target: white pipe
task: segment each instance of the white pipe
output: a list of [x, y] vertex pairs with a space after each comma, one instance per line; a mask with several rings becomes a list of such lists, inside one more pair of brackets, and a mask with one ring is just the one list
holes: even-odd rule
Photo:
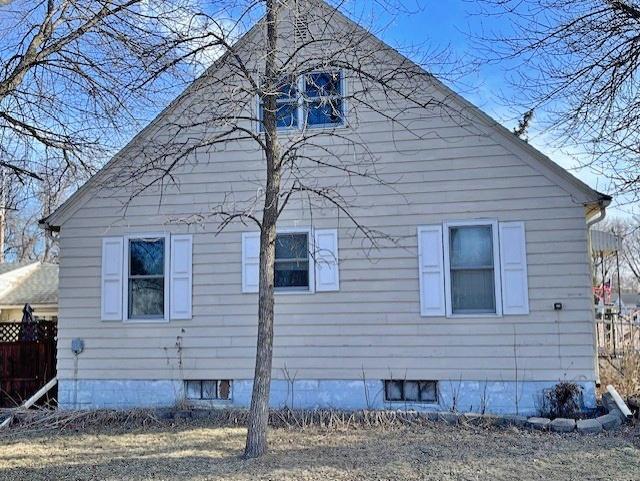
[[[55, 377], [47, 383], [32, 396], [21, 405], [18, 409], [28, 409], [34, 405], [39, 399], [57, 384], [57, 377]], [[12, 421], [14, 417], [13, 413], [0, 424], [0, 429], [1, 429], [9, 425]]]

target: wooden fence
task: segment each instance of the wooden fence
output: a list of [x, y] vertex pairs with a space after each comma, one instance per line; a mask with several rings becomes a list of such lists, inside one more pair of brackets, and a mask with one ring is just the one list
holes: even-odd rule
[[[57, 326], [55, 322], [40, 321], [31, 323], [11, 322], [0, 322], [0, 407], [14, 407], [32, 395], [56, 375], [56, 352]], [[43, 402], [54, 400], [57, 392], [52, 392]]]

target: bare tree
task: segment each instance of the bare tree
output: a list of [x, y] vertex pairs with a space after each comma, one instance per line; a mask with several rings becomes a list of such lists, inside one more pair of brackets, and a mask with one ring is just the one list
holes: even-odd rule
[[[602, 230], [606, 230], [617, 236], [620, 240], [619, 262], [620, 266], [621, 284], [623, 288], [636, 290], [640, 289], [640, 227], [636, 220], [625, 218], [613, 218], [605, 223]], [[612, 271], [616, 267], [612, 265], [610, 269]]]
[[[32, 251], [49, 256], [49, 240], [35, 240], [37, 215], [48, 214], [71, 190], [86, 180], [121, 143], [144, 122], [202, 70], [202, 63], [210, 63], [216, 41], [206, 32], [222, 28], [214, 22], [219, 12], [212, 1], [209, 17], [199, 16], [202, 8], [198, 0], [15, 0], [0, 2], [0, 167], [6, 171], [8, 188], [18, 197], [22, 212], [13, 211], [13, 228], [22, 223], [22, 234], [7, 232], [7, 237], [26, 241], [24, 252], [16, 256], [32, 257]], [[1, 232], [11, 228], [11, 222], [5, 222]], [[18, 223], [17, 214], [24, 214]]]
[[619, 191], [636, 197], [640, 191], [640, 160], [640, 130], [638, 120], [640, 113], [640, 91], [638, 79], [638, 69], [640, 58], [640, 4], [635, 0], [483, 0], [475, 3], [484, 24], [495, 27], [480, 36], [480, 44], [486, 54], [483, 58], [501, 62], [507, 66], [517, 93], [511, 100], [537, 112], [537, 119], [543, 127], [552, 127], [560, 145], [577, 147], [586, 153], [580, 157], [582, 164], [611, 179]]
[[[445, 106], [447, 94], [434, 87], [434, 77], [419, 66], [427, 61], [431, 69], [453, 70], [445, 52], [411, 52], [414, 62], [400, 55], [343, 14], [343, 1], [328, 4], [319, 0], [268, 0], [246, 3], [238, 11], [238, 19], [262, 18], [253, 28], [238, 21], [249, 32], [234, 44], [235, 28], [220, 32], [216, 40], [223, 53], [220, 59], [180, 97], [126, 154], [136, 162], [116, 159], [101, 181], [119, 192], [126, 191], [131, 200], [149, 191], [160, 195], [180, 182], [180, 174], [237, 144], [252, 152], [263, 172], [252, 193], [226, 191], [210, 193], [212, 208], [178, 221], [205, 223], [215, 221], [218, 233], [234, 222], [256, 225], [260, 232], [258, 322], [255, 369], [245, 457], [258, 457], [266, 451], [274, 332], [274, 270], [277, 221], [287, 212], [329, 208], [336, 216], [347, 219], [364, 244], [371, 246], [390, 238], [359, 221], [357, 203], [358, 187], [375, 182], [393, 189], [393, 181], [377, 173], [376, 158], [356, 129], [361, 116], [372, 116], [387, 123], [392, 134], [395, 130], [418, 140], [438, 133], [413, 132], [412, 121], [431, 115], [455, 116], [462, 115]], [[396, 10], [401, 4], [388, 1], [375, 4]]]

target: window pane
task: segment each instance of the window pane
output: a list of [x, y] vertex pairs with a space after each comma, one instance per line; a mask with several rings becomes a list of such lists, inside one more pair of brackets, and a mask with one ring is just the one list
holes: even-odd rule
[[417, 381], [404, 381], [404, 401], [419, 401], [419, 386]]
[[275, 264], [275, 287], [309, 287], [309, 265], [308, 261], [277, 261]]
[[154, 317], [163, 317], [164, 313], [164, 278], [129, 278], [129, 318]]
[[279, 104], [276, 113], [276, 122], [278, 128], [290, 128], [298, 126], [298, 108], [297, 103], [286, 103], [284, 104]]
[[403, 381], [389, 380], [385, 382], [385, 392], [387, 401], [398, 401], [402, 400], [402, 387]]
[[278, 97], [279, 100], [296, 99], [297, 95], [297, 90], [295, 82], [289, 82], [287, 83], [283, 83], [278, 87], [278, 91], [280, 95]]
[[333, 96], [337, 95], [341, 95], [341, 79], [340, 73], [336, 72], [331, 73], [318, 73], [310, 74], [305, 77], [305, 92], [307, 97]]
[[427, 402], [437, 402], [437, 383], [433, 381], [422, 381], [419, 383], [420, 387], [420, 401]]
[[218, 395], [219, 399], [227, 400], [230, 399], [230, 393], [231, 385], [229, 380], [220, 380], [219, 383]]
[[[276, 112], [276, 125], [278, 129], [295, 128], [298, 124], [298, 107], [297, 103], [279, 103]], [[260, 104], [260, 118], [261, 122], [260, 127], [261, 131], [264, 131], [264, 126], [262, 122], [264, 115], [264, 106]]]
[[295, 234], [278, 234], [276, 238], [276, 243], [275, 256], [276, 260], [287, 259], [293, 259], [308, 258], [308, 241], [306, 233], [297, 233]]
[[493, 266], [492, 226], [462, 226], [458, 227], [450, 228], [450, 263], [452, 268], [459, 267], [489, 267]]
[[342, 124], [343, 115], [342, 108], [342, 100], [334, 99], [332, 100], [322, 100], [310, 102], [307, 105], [307, 124], [311, 126], [318, 125], [336, 124], [337, 125]]
[[163, 275], [164, 271], [164, 239], [155, 239], [151, 240], [143, 239], [130, 240], [130, 276], [147, 275]]
[[213, 380], [202, 380], [202, 399], [209, 400], [215, 399], [218, 397], [217, 388], [217, 381]]
[[187, 380], [185, 384], [186, 395], [187, 399], [201, 399], [201, 381]]
[[494, 269], [485, 269], [465, 270], [451, 270], [451, 277], [452, 312], [456, 313], [495, 313], [495, 302], [494, 273]]

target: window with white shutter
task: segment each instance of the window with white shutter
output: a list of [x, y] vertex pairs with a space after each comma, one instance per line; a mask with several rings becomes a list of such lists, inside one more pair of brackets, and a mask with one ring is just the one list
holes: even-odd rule
[[177, 319], [192, 319], [192, 235], [141, 234], [118, 237], [111, 237], [102, 239], [101, 300], [101, 316], [102, 320], [151, 321]]
[[498, 222], [494, 220], [466, 220], [445, 222], [441, 225], [422, 226], [418, 228], [421, 315], [426, 316], [482, 316], [521, 315], [529, 313], [525, 226], [523, 222]]
[[124, 264], [123, 260], [124, 244], [124, 240], [121, 236], [102, 239], [101, 292], [101, 316], [102, 320], [123, 320], [123, 270]]
[[503, 312], [506, 315], [529, 314], [529, 309], [525, 228], [523, 222], [501, 222], [499, 226], [500, 234], [500, 254]]

